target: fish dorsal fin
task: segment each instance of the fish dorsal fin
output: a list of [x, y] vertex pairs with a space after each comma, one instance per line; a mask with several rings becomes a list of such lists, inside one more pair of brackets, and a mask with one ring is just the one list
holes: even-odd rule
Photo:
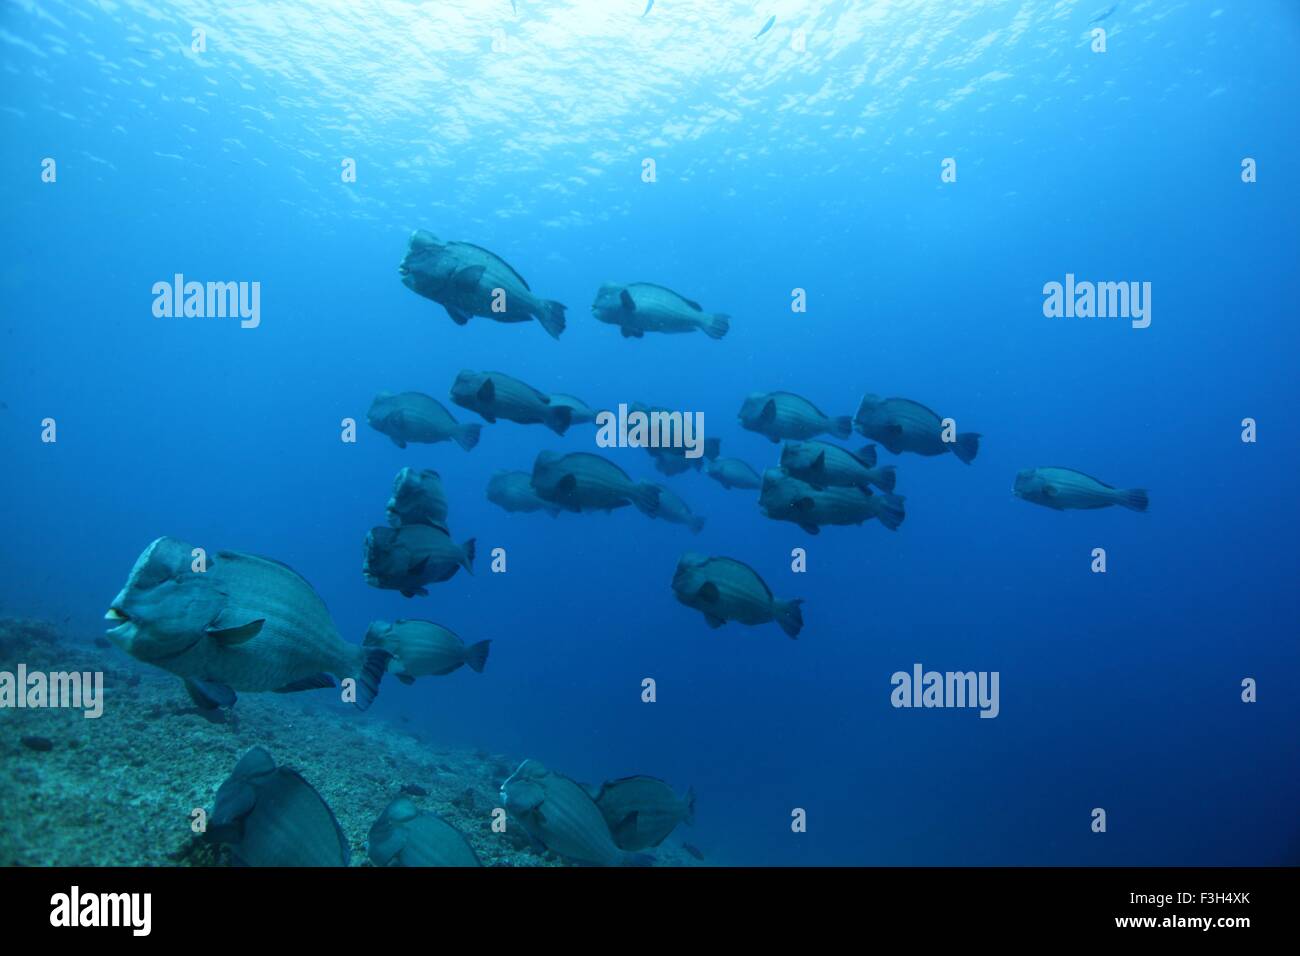
[[694, 311], [703, 311], [700, 304], [683, 296], [675, 291], [663, 286], [652, 283], [636, 283], [636, 285], [658, 290], [668, 294], [677, 299]]
[[458, 242], [451, 245], [461, 245], [475, 250], [483, 254], [491, 259], [498, 264], [515, 278], [526, 290], [531, 291], [530, 287], [524, 278], [511, 266], [498, 255], [482, 247], [466, 242]]
[[941, 421], [941, 417], [933, 410], [927, 406], [913, 400], [904, 398], [898, 398], [897, 397], [886, 400], [894, 402], [905, 403], [923, 411], [937, 420]]
[[1058, 466], [1046, 466], [1050, 469], [1079, 475], [1092, 481], [1110, 490], [1115, 490], [1114, 486], [1093, 477], [1076, 469]]

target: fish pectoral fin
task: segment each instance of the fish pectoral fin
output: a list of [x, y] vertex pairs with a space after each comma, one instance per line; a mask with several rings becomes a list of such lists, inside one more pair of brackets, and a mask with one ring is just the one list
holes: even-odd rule
[[489, 405], [495, 402], [495, 385], [489, 376], [484, 382], [478, 390], [477, 395], [479, 401]]
[[703, 600], [711, 604], [718, 602], [720, 599], [720, 591], [715, 583], [710, 581], [703, 583], [696, 594]]
[[821, 451], [818, 455], [812, 465], [812, 470], [820, 474], [825, 472], [825, 452]]
[[809, 523], [800, 523], [799, 526], [807, 533], [811, 535], [818, 535], [820, 531], [820, 527], [817, 525]]
[[571, 495], [576, 491], [577, 485], [577, 477], [570, 473], [563, 476], [557, 483], [557, 490], [564, 495]]
[[410, 573], [416, 575], [420, 575], [424, 573], [428, 564], [428, 556], [414, 565], [410, 567]]
[[217, 682], [203, 681], [188, 677], [184, 682], [185, 689], [193, 701], [200, 709], [209, 710], [233, 706], [237, 698], [235, 692], [228, 686]]
[[759, 417], [760, 422], [765, 423], [770, 423], [774, 421], [776, 417], [776, 404], [773, 399], [769, 399], [764, 405]]
[[330, 674], [320, 673], [290, 683], [275, 689], [275, 693], [287, 693], [332, 687], [336, 684]]
[[798, 511], [806, 513], [815, 509], [816, 505], [814, 499], [808, 496], [804, 496], [795, 500], [793, 503], [794, 508]]
[[409, 674], [399, 673], [395, 675], [397, 680], [406, 685], [410, 685], [415, 683], [415, 678]]
[[452, 276], [452, 283], [459, 289], [471, 292], [476, 290], [485, 271], [485, 266], [480, 265], [476, 266], [469, 266], [459, 270]]
[[625, 325], [620, 327], [622, 336], [625, 337], [632, 338], [630, 337], [640, 338], [644, 335], [643, 331], [638, 328], [631, 328]]
[[620, 291], [620, 300], [624, 311], [631, 312], [636, 312], [636, 307], [635, 303], [628, 290], [624, 289]]
[[704, 615], [708, 626], [715, 629], [722, 627], [726, 623], [725, 619], [716, 616], [705, 611]]
[[231, 623], [224, 619], [224, 614], [220, 616], [205, 628], [206, 635], [224, 647], [231, 647], [244, 643], [257, 635], [263, 627], [265, 620], [261, 618], [237, 624]]
[[444, 306], [450, 318], [458, 325], [467, 325], [470, 316], [458, 309], [448, 306]]

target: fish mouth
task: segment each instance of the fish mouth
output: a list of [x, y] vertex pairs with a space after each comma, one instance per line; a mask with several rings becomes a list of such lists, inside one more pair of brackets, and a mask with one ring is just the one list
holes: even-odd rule
[[130, 653], [133, 640], [138, 626], [126, 613], [116, 606], [112, 606], [106, 613], [104, 617], [107, 621], [117, 622], [117, 626], [108, 629], [105, 634], [106, 638], [120, 649]]

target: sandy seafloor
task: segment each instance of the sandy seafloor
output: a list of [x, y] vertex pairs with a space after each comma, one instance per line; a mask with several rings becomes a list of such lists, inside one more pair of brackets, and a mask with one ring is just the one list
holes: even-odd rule
[[[200, 806], [210, 814], [217, 789], [250, 747], [264, 746], [279, 764], [297, 769], [329, 803], [351, 845], [351, 865], [370, 866], [365, 844], [372, 822], [405, 784], [422, 787], [429, 795], [411, 797], [418, 807], [437, 813], [463, 833], [485, 866], [563, 866], [551, 853], [534, 847], [519, 825], [511, 820], [504, 835], [491, 832], [491, 810], [500, 805], [499, 786], [521, 761], [519, 756], [445, 749], [402, 726], [339, 705], [327, 707], [292, 694], [244, 694], [226, 719], [214, 720], [197, 711], [178, 678], [136, 662], [114, 648], [62, 634], [52, 625], [40, 620], [0, 619], [0, 670], [15, 671], [20, 661], [31, 671], [103, 671], [103, 715], [93, 720], [72, 709], [0, 708], [0, 866], [132, 866], [219, 865], [229, 861], [229, 852], [200, 842], [191, 831], [191, 812]], [[652, 852], [656, 865], [704, 865], [680, 848], [683, 827]], [[52, 744], [49, 750], [33, 749], [23, 738], [42, 738]]]

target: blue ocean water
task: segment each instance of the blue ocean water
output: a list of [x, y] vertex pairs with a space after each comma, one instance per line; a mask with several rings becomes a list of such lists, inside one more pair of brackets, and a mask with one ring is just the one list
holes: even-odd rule
[[[584, 781], [647, 773], [698, 793], [697, 822], [682, 835], [718, 861], [741, 864], [1275, 864], [1300, 862], [1300, 650], [1297, 645], [1296, 262], [1300, 187], [1286, 165], [1300, 149], [1300, 9], [1293, 2], [1132, 2], [1091, 2], [657, 1], [625, 0], [209, 3], [7, 0], [0, 15], [0, 198], [3, 202], [0, 611], [50, 617], [91, 635], [140, 551], [157, 535], [277, 557], [312, 581], [350, 642], [375, 619], [428, 618], [494, 647], [486, 672], [385, 684], [366, 720], [404, 715], [436, 741], [525, 756]], [[591, 425], [565, 434], [498, 421], [470, 453], [448, 443], [400, 448], [364, 423], [376, 392], [415, 390], [446, 400], [460, 368], [499, 370], [605, 409], [636, 401], [703, 413], [707, 434], [760, 470], [776, 465], [780, 447], [741, 427], [735, 414], [750, 391], [796, 391], [832, 415], [852, 415], [865, 392], [912, 397], [984, 436], [975, 462], [891, 454], [908, 517], [896, 533], [875, 522], [808, 534], [695, 471], [666, 479], [640, 449], [596, 449]], [[536, 324], [455, 323], [401, 284], [396, 268], [414, 228], [491, 248], [568, 311], [568, 330], [555, 342]], [[602, 452], [635, 478], [662, 481], [708, 519], [700, 535], [624, 508], [610, 515], [506, 514], [483, 497], [493, 470], [529, 468], [540, 450]], [[402, 466], [436, 468], [446, 482], [453, 538], [478, 540], [477, 567], [411, 600], [363, 581], [360, 550]], [[669, 588], [684, 551], [733, 556], [756, 567], [778, 596], [804, 598], [804, 632], [792, 642], [774, 626], [711, 628]], [[656, 281], [733, 318], [729, 335], [626, 338], [588, 313], [604, 281]], [[1020, 468], [1071, 466], [1120, 487], [1149, 488], [1151, 510], [1050, 511], [1011, 496]], [[924, 668], [1000, 673], [1000, 713], [891, 707], [891, 674]], [[193, 280], [260, 282], [262, 322], [154, 317], [152, 287], [180, 273]], [[1044, 284], [1083, 279], [1152, 283], [1150, 327], [1115, 319], [1044, 317]], [[489, 572], [490, 549], [506, 548], [508, 572]], [[808, 571], [792, 572], [791, 549], [807, 549]], [[339, 440], [344, 418], [359, 422], [357, 442]], [[1089, 570], [1096, 547], [1107, 550], [1106, 574]], [[1243, 418], [1258, 422], [1258, 441], [1241, 441]], [[793, 289], [807, 290], [807, 312], [791, 311]], [[656, 680], [657, 702], [641, 701], [642, 679]], [[1106, 809], [1107, 832], [1092, 832], [1093, 808]], [[1244, 679], [1257, 681], [1258, 702], [1241, 701]]]

